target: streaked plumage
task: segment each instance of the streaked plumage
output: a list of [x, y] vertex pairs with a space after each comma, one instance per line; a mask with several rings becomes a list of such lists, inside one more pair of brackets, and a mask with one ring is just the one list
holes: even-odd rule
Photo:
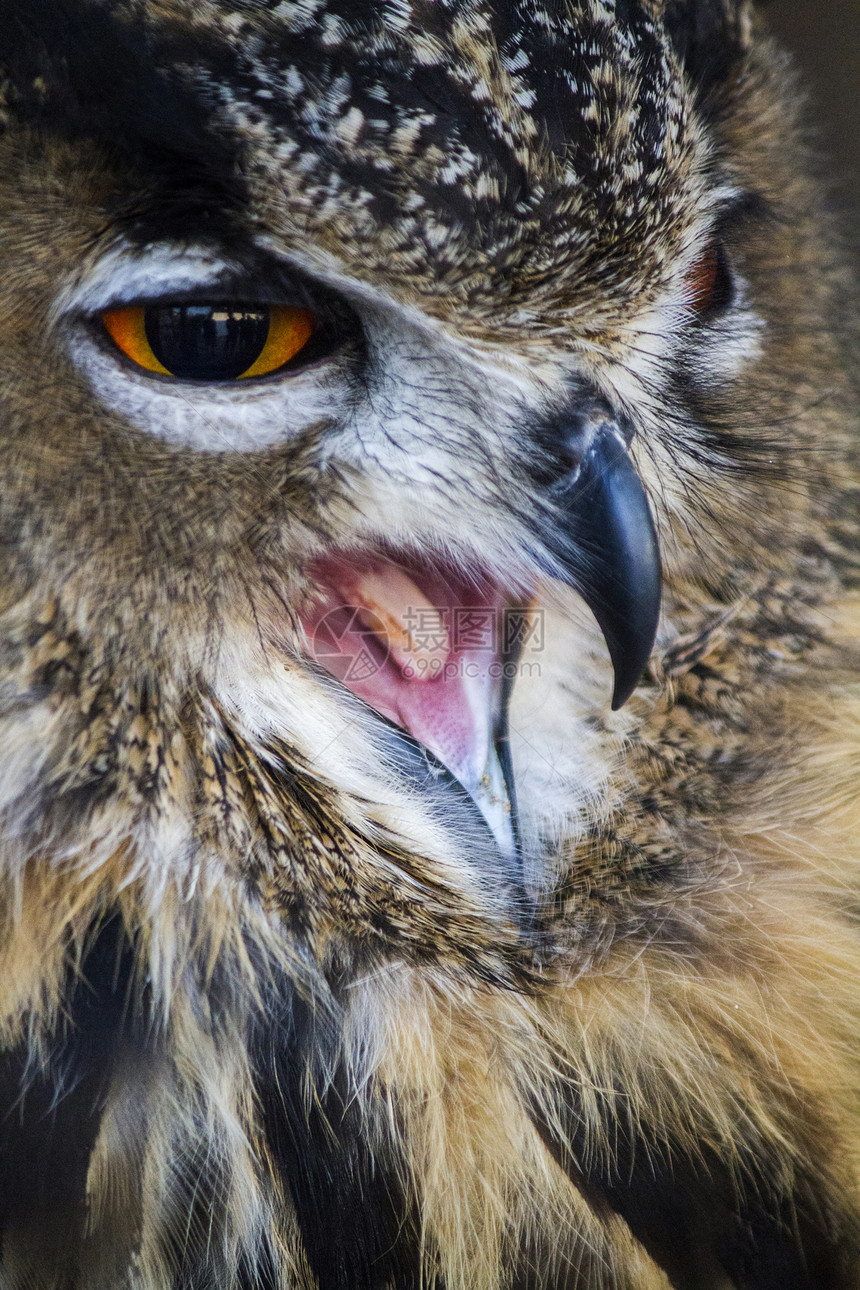
[[[795, 74], [749, 5], [728, 0], [204, 0], [7, 0], [0, 13], [0, 542], [0, 883], [0, 1286], [20, 1290], [777, 1290], [851, 1290], [860, 1283], [857, 926], [860, 579], [854, 290], [798, 125]], [[259, 379], [179, 380], [120, 351], [101, 316], [142, 307], [125, 320], [169, 358], [174, 326], [199, 339], [277, 305], [313, 320], [314, 349]], [[524, 628], [508, 649], [453, 637], [468, 612]], [[326, 622], [370, 651], [364, 673], [339, 678]], [[413, 679], [408, 663], [438, 657], [457, 665], [451, 681]], [[445, 611], [426, 648], [398, 613]]]

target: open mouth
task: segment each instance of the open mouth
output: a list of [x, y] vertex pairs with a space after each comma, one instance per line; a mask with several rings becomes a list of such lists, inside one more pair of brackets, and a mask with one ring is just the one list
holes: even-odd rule
[[[518, 843], [508, 732], [507, 706], [530, 613], [528, 606], [485, 573], [467, 577], [459, 569], [381, 550], [334, 552], [315, 561], [309, 570], [317, 596], [301, 621], [312, 657], [385, 719], [421, 776], [442, 779], [481, 814], [504, 857], [517, 861]], [[601, 627], [614, 670], [613, 710], [630, 697], [650, 656], [659, 618], [662, 576], [657, 536], [645, 491], [627, 451], [633, 430], [599, 398], [594, 398], [554, 432], [552, 467], [533, 477], [532, 510], [518, 516], [527, 566], [578, 591]]]
[[359, 698], [405, 732], [447, 768], [476, 804], [505, 855], [512, 855], [516, 845], [513, 790], [507, 745], [507, 701], [528, 611], [485, 575], [468, 579], [453, 569], [368, 552], [341, 552], [316, 560], [310, 570], [318, 596], [302, 621], [311, 655]]

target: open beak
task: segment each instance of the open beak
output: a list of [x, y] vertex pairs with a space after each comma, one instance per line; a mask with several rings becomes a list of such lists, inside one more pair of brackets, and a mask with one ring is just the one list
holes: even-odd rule
[[[410, 555], [343, 550], [317, 560], [311, 568], [317, 597], [302, 620], [311, 655], [384, 718], [383, 739], [396, 769], [451, 820], [455, 813], [464, 827], [491, 832], [497, 855], [512, 874], [519, 871], [519, 846], [507, 711], [523, 632], [509, 631], [512, 614], [526, 621], [529, 611], [486, 575], [470, 574]], [[657, 538], [644, 490], [629, 456], [620, 422], [596, 403], [588, 415], [581, 415], [562, 433], [558, 467], [540, 482], [535, 514], [522, 518], [534, 539], [534, 560], [548, 574], [577, 589], [594, 614], [606, 640], [615, 673], [612, 708], [619, 708], [634, 690], [654, 643], [660, 606], [661, 571]]]

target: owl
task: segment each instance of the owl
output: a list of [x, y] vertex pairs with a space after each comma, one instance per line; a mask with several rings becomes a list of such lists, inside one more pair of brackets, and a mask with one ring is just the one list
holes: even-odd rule
[[0, 24], [0, 1287], [12, 1290], [852, 1290], [860, 1286], [860, 1111], [857, 767], [860, 747], [860, 478], [853, 287], [809, 144], [795, 72], [748, 0], [4, 0]]

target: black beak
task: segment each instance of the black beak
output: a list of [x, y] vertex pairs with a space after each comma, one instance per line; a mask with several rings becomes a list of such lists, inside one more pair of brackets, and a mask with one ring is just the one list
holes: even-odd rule
[[554, 563], [546, 570], [575, 587], [593, 613], [603, 633], [614, 668], [613, 711], [621, 707], [632, 694], [651, 653], [659, 619], [662, 576], [657, 537], [645, 491], [626, 450], [630, 436], [622, 418], [614, 417], [601, 401], [573, 420], [555, 447], [562, 468], [544, 494], [547, 502], [540, 519], [540, 536]]

